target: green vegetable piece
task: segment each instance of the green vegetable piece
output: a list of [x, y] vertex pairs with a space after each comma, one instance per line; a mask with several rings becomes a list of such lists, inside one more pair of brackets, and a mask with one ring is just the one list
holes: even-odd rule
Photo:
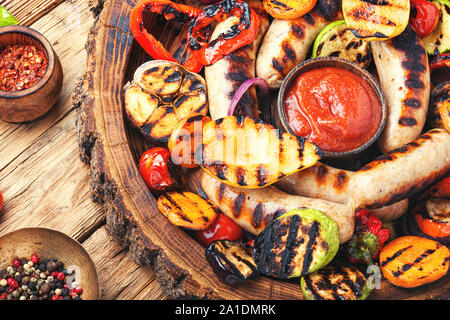
[[436, 27], [430, 35], [423, 39], [428, 55], [437, 55], [441, 53], [445, 53], [450, 51], [450, 1], [446, 0], [432, 1], [432, 3], [437, 7], [440, 12], [440, 17], [438, 23]]
[[281, 279], [285, 279], [302, 276], [315, 271], [327, 265], [333, 259], [337, 252], [339, 247], [339, 232], [336, 222], [317, 209], [295, 209], [281, 216], [265, 228], [255, 240], [253, 256], [258, 268], [261, 273]]
[[327, 25], [317, 36], [314, 43], [312, 53], [312, 58], [333, 56], [343, 58], [359, 65], [364, 68], [369, 66], [372, 60], [372, 56], [369, 43], [355, 36], [344, 20], [338, 20]]
[[8, 26], [11, 25], [15, 25], [19, 24], [19, 23], [16, 18], [12, 15], [2, 6], [0, 6], [0, 27]]
[[300, 284], [306, 300], [364, 300], [369, 296], [372, 291], [367, 284], [367, 279], [362, 272], [353, 266], [329, 266], [301, 278]]

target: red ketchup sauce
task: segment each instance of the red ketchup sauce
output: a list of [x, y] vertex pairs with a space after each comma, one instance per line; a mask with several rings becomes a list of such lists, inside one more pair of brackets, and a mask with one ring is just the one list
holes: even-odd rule
[[323, 67], [305, 72], [298, 77], [287, 92], [284, 103], [284, 110], [289, 125], [296, 135], [305, 137], [314, 142], [323, 150], [333, 152], [342, 152], [351, 150], [360, 146], [370, 140], [377, 131], [380, 125], [382, 115], [381, 104], [374, 90], [369, 83], [351, 71], [335, 67]]

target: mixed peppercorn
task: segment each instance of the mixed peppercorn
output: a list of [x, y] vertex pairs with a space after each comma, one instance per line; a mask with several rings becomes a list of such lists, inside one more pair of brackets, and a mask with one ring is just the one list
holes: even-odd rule
[[0, 90], [13, 92], [14, 91], [20, 91], [31, 87], [41, 80], [47, 70], [48, 64], [48, 60], [43, 51], [38, 49], [34, 46], [30, 45], [11, 45], [4, 49], [0, 54]]
[[81, 300], [80, 296], [83, 291], [82, 287], [75, 282], [69, 283], [68, 278], [72, 279], [73, 271], [66, 270], [62, 262], [54, 258], [42, 260], [34, 253], [30, 260], [15, 258], [10, 266], [0, 272], [0, 300]]

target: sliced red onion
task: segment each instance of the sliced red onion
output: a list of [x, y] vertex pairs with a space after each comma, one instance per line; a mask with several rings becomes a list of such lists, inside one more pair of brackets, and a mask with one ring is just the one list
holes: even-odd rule
[[[239, 87], [234, 96], [229, 107], [227, 116], [233, 116], [237, 105], [242, 97], [245, 93], [251, 86], [255, 85], [260, 88], [260, 93], [261, 99], [258, 99], [264, 103], [263, 111], [268, 111], [265, 107], [270, 106], [270, 90], [267, 81], [261, 78], [254, 78], [246, 81]], [[263, 112], [264, 115], [267, 112]], [[267, 119], [262, 119], [265, 120]]]

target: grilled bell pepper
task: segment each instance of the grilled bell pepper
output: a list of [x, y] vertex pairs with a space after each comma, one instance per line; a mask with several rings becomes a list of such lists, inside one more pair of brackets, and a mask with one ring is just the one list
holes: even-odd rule
[[373, 260], [377, 258], [386, 241], [388, 240], [390, 234], [390, 230], [383, 227], [381, 220], [374, 214], [367, 210], [359, 210], [355, 216], [355, 234], [349, 242], [347, 247], [348, 257], [351, 263], [365, 263], [369, 265], [373, 264]]
[[443, 68], [449, 73], [450, 73], [450, 53], [443, 53], [445, 54], [440, 54], [433, 59], [430, 65], [430, 70], [431, 72], [438, 69]]
[[[188, 40], [189, 48], [193, 55], [204, 65], [211, 65], [240, 48], [252, 42], [255, 38], [259, 29], [260, 22], [258, 16], [249, 6], [246, 2], [235, 0], [224, 0], [224, 1], [205, 7], [190, 23], [188, 29]], [[239, 21], [231, 27], [228, 31], [223, 33], [216, 38], [210, 41], [210, 37], [212, 33], [211, 23], [223, 21], [233, 16], [239, 18]]]
[[[180, 23], [187, 23], [198, 15], [200, 10], [194, 7], [175, 3], [169, 0], [140, 0], [133, 9], [130, 16], [130, 28], [135, 39], [150, 56], [156, 60], [165, 60], [173, 62], [178, 62], [171, 53], [167, 51], [161, 43], [151, 34], [144, 28], [144, 16], [151, 12], [164, 15], [167, 20], [174, 20]], [[196, 73], [200, 72], [203, 65], [192, 56], [182, 66], [187, 70]]]

